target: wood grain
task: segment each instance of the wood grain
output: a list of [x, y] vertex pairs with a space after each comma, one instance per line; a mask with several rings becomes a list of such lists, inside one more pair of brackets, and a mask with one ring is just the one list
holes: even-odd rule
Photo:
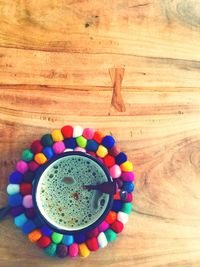
[[[121, 149], [127, 153], [130, 159], [134, 163], [136, 176], [136, 188], [134, 196], [134, 208], [124, 232], [107, 248], [91, 254], [89, 258], [63, 261], [46, 257], [40, 249], [29, 243], [27, 239], [13, 224], [9, 218], [2, 222], [0, 228], [0, 267], [64, 266], [85, 267], [101, 266], [112, 267], [154, 266], [193, 267], [200, 266], [200, 135], [200, 18], [198, 1], [190, 0], [146, 0], [118, 0], [114, 1], [80, 0], [57, 0], [29, 1], [24, 0], [10, 1], [0, 0], [0, 168], [1, 172], [0, 183], [0, 207], [6, 204], [6, 188], [8, 177], [21, 153], [29, 145], [31, 141], [45, 133], [69, 123], [75, 125], [80, 124], [84, 127], [90, 126], [115, 136]], [[109, 69], [124, 69], [124, 74], [121, 93], [126, 109], [116, 110], [111, 104], [113, 93], [113, 80], [109, 74]]]

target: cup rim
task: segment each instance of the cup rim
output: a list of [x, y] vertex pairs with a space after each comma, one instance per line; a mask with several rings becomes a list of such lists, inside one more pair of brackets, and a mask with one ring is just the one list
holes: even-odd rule
[[51, 159], [47, 160], [49, 161], [40, 167], [36, 172], [34, 181], [32, 194], [33, 196], [33, 205], [39, 218], [41, 222], [46, 224], [53, 230], [54, 230], [59, 233], [64, 234], [72, 235], [70, 234], [86, 233], [95, 228], [101, 223], [102, 223], [109, 212], [111, 210], [113, 202], [113, 195], [109, 195], [109, 199], [106, 207], [104, 211], [100, 217], [94, 222], [90, 225], [84, 228], [76, 230], [68, 230], [60, 229], [48, 221], [41, 212], [37, 204], [36, 197], [36, 193], [39, 181], [43, 173], [51, 164], [57, 160], [68, 156], [77, 155], [85, 157], [90, 159], [96, 162], [103, 170], [109, 182], [113, 182], [113, 180], [108, 171], [106, 167], [97, 159], [91, 155], [90, 154], [79, 151], [67, 151], [60, 154], [56, 155]]

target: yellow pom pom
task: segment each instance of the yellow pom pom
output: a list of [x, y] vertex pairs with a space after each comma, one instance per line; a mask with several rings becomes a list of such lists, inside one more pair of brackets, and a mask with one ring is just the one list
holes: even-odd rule
[[35, 161], [40, 165], [44, 164], [47, 160], [46, 156], [42, 153], [37, 153], [34, 158]]
[[79, 243], [79, 253], [81, 257], [88, 257], [90, 253], [90, 251], [85, 243], [81, 243], [80, 245]]
[[41, 234], [40, 230], [36, 230], [38, 229], [35, 230], [28, 234], [28, 239], [33, 243], [37, 242], [42, 236], [42, 232]]
[[121, 170], [125, 172], [129, 172], [133, 171], [133, 166], [131, 162], [129, 161], [127, 161], [123, 163], [120, 165]]
[[64, 140], [63, 136], [60, 130], [54, 130], [51, 135], [52, 135], [53, 140], [56, 141], [60, 141]]
[[103, 158], [108, 154], [108, 152], [107, 148], [101, 145], [100, 144], [96, 152], [96, 153], [98, 157]]

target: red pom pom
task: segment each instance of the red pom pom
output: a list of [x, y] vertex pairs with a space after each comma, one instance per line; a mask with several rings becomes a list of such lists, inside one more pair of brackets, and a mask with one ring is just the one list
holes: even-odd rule
[[109, 154], [115, 157], [120, 153], [120, 152], [119, 148], [115, 145], [109, 150]]
[[104, 159], [104, 163], [106, 166], [107, 167], [113, 167], [111, 166], [115, 165], [115, 158], [113, 156], [109, 155], [107, 155]]
[[119, 221], [115, 221], [112, 225], [111, 223], [111, 229], [117, 233], [123, 232], [122, 231], [124, 227], [123, 223]]
[[98, 244], [97, 238], [93, 237], [93, 238], [87, 240], [86, 243], [90, 251], [94, 251], [98, 250], [99, 247]]
[[69, 138], [72, 137], [73, 133], [73, 127], [69, 125], [62, 127], [61, 131], [63, 135], [65, 138]]
[[36, 140], [31, 144], [31, 148], [32, 152], [36, 154], [37, 153], [38, 153], [42, 152], [43, 148], [42, 144], [41, 144], [40, 140]]
[[110, 211], [106, 217], [105, 220], [108, 224], [111, 224], [116, 221], [117, 217], [117, 213], [113, 211]]
[[34, 161], [32, 161], [28, 163], [29, 168], [31, 171], [35, 171], [39, 166], [39, 164], [38, 164]]
[[41, 248], [45, 248], [50, 245], [51, 241], [51, 239], [50, 238], [46, 236], [42, 236], [37, 243], [37, 245]]
[[102, 143], [101, 142], [104, 136], [103, 133], [99, 132], [101, 131], [97, 131], [94, 133], [93, 140], [94, 140], [98, 143]]
[[91, 230], [91, 231], [86, 234], [88, 238], [90, 238], [97, 237], [99, 233], [99, 231], [98, 227]]
[[30, 183], [22, 183], [20, 186], [20, 193], [23, 195], [27, 195], [32, 193], [32, 184]]

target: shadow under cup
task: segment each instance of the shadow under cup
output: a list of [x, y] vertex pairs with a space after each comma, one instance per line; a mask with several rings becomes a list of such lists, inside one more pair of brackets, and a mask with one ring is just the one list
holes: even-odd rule
[[42, 223], [46, 224], [56, 231], [63, 234], [86, 233], [99, 225], [105, 218], [108, 213], [111, 209], [113, 201], [113, 195], [106, 194], [96, 190], [90, 190], [84, 189], [84, 185], [96, 185], [105, 182], [112, 182], [112, 179], [106, 167], [99, 161], [91, 155], [81, 152], [70, 151], [56, 156], [39, 169], [36, 174], [36, 178], [33, 187], [33, 201], [34, 207]]

